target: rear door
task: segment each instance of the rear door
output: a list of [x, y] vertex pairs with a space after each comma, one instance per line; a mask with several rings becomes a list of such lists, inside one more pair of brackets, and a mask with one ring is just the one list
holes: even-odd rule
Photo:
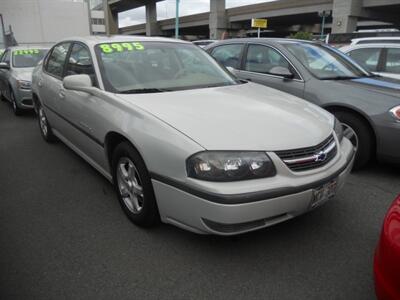
[[400, 79], [400, 47], [388, 47], [386, 48], [385, 49], [385, 54], [384, 59], [382, 65], [381, 75], [393, 78]]
[[[284, 55], [280, 51], [269, 46], [258, 44], [253, 44], [249, 43], [246, 48], [243, 55], [243, 63], [238, 74], [240, 78], [262, 84], [291, 94], [299, 97], [303, 97], [305, 84], [300, 75]], [[283, 67], [289, 69], [294, 75], [294, 79], [286, 79], [280, 76], [273, 75], [269, 72], [275, 67]]]
[[234, 43], [230, 44], [226, 44], [218, 46], [217, 46], [211, 50], [211, 55], [221, 64], [226, 67], [230, 67], [236, 70], [240, 68], [243, 52], [244, 47], [244, 43]]
[[64, 74], [64, 68], [68, 52], [72, 42], [62, 42], [54, 47], [44, 62], [43, 71], [40, 78], [38, 80], [38, 92], [46, 113], [48, 119], [52, 127], [56, 129], [62, 133], [63, 115], [61, 105], [64, 95], [64, 90], [62, 81]]

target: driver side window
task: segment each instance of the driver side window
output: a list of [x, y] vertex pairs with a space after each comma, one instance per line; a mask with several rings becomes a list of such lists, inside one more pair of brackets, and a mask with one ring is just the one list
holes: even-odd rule
[[247, 71], [266, 74], [269, 74], [274, 67], [282, 67], [292, 71], [294, 73], [290, 65], [286, 59], [280, 53], [273, 49], [269, 47], [261, 45], [257, 45], [253, 44], [248, 46], [245, 64], [245, 70]]
[[90, 76], [93, 84], [96, 85], [96, 80], [95, 73], [90, 53], [88, 48], [81, 44], [75, 43], [72, 48], [68, 60], [65, 76], [72, 75], [86, 74]]

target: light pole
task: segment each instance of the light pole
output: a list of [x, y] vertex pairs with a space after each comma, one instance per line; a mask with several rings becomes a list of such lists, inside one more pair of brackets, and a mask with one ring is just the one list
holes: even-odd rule
[[180, 0], [176, 0], [176, 9], [175, 26], [175, 38], [178, 39], [179, 37], [179, 4]]
[[322, 17], [321, 31], [320, 38], [322, 40], [324, 36], [325, 19], [325, 18], [330, 16], [331, 15], [331, 11], [324, 11], [326, 10], [318, 12], [318, 14], [321, 18]]

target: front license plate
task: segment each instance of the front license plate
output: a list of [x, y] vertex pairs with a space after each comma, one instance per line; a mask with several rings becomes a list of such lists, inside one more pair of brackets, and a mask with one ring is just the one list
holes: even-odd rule
[[311, 206], [311, 208], [314, 208], [334, 197], [336, 193], [337, 184], [337, 180], [335, 179], [325, 184], [318, 188], [313, 190], [313, 198]]

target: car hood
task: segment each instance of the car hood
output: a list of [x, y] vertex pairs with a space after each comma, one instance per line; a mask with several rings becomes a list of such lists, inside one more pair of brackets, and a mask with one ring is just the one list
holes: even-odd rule
[[365, 78], [360, 78], [348, 80], [340, 80], [335, 82], [339, 85], [346, 85], [363, 90], [370, 92], [387, 95], [398, 97], [400, 94], [400, 81], [392, 78], [382, 77], [363, 77]]
[[14, 74], [17, 79], [22, 80], [28, 81], [32, 81], [32, 73], [34, 68], [14, 68], [13, 71]]
[[283, 92], [256, 84], [247, 83], [233, 86], [148, 94], [118, 95], [119, 97], [132, 103], [152, 114], [192, 139], [205, 148], [211, 150], [280, 150], [293, 149], [312, 146], [316, 145], [329, 136], [333, 127], [333, 115], [312, 104]]

